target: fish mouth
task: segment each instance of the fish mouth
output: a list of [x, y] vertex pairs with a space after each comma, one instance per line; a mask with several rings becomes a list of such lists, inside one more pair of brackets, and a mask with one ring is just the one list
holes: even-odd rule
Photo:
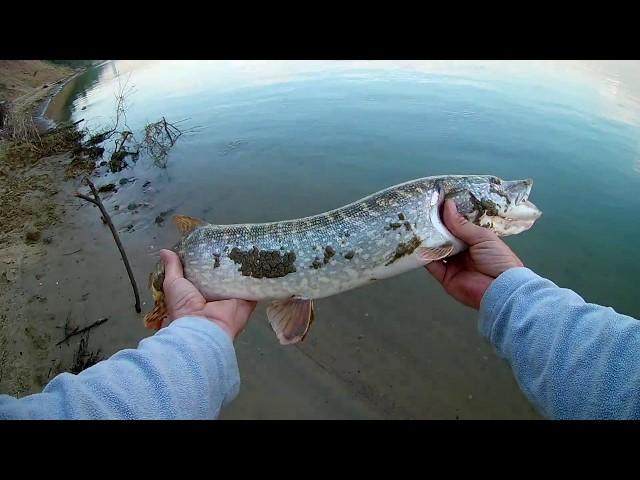
[[504, 182], [504, 192], [511, 201], [510, 205], [496, 217], [491, 218], [492, 229], [500, 236], [505, 236], [517, 234], [530, 229], [533, 225], [542, 215], [542, 211], [534, 204], [528, 200], [533, 184], [531, 179], [520, 180]]

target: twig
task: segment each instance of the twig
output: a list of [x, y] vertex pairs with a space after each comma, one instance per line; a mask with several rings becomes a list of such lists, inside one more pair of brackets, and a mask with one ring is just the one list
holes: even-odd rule
[[91, 190], [95, 200], [81, 194], [77, 193], [76, 196], [92, 203], [98, 206], [112, 233], [114, 239], [119, 250], [127, 271], [134, 292], [135, 300], [135, 308], [137, 313], [141, 312], [139, 293], [137, 285], [134, 277], [127, 257], [117, 232], [113, 224], [109, 215], [101, 202], [98, 192], [94, 184], [89, 179], [85, 177], [85, 182], [87, 183]]
[[104, 318], [99, 320], [98, 320], [89, 325], [88, 326], [78, 330], [77, 328], [75, 329], [70, 333], [65, 336], [65, 338], [58, 342], [56, 345], [57, 346], [65, 342], [70, 338], [74, 336], [85, 332], [108, 321], [108, 318]]
[[82, 194], [78, 193], [75, 196], [91, 203], [97, 206], [99, 206], [98, 202], [91, 198]]
[[82, 248], [79, 249], [72, 252], [66, 253], [61, 254], [65, 256], [69, 255], [72, 255], [81, 251], [82, 251]]

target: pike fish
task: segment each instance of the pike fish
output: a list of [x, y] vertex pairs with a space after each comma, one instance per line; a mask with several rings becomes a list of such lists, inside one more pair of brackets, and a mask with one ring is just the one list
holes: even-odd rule
[[[529, 229], [543, 213], [528, 199], [533, 183], [531, 179], [508, 181], [489, 175], [452, 175], [420, 178], [387, 188], [348, 205], [320, 214], [298, 219], [266, 223], [215, 225], [186, 215], [173, 218], [183, 237], [173, 248], [183, 264], [185, 277], [194, 284], [208, 301], [234, 298], [257, 301], [271, 300], [267, 317], [281, 344], [292, 344], [304, 339], [314, 318], [314, 299], [324, 298], [408, 271], [459, 253], [468, 247], [447, 229], [440, 217], [440, 208], [445, 199], [452, 198], [461, 214], [474, 223], [492, 230], [499, 236], [515, 235]], [[158, 329], [166, 316], [163, 291], [164, 267], [160, 261], [150, 276], [149, 284], [155, 303], [154, 309], [144, 318], [147, 328]]]

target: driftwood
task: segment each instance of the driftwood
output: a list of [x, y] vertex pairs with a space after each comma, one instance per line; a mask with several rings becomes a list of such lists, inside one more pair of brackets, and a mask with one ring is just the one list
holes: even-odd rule
[[103, 318], [81, 329], [76, 328], [71, 331], [71, 333], [66, 334], [65, 338], [64, 338], [55, 345], [57, 346], [65, 342], [70, 338], [77, 335], [81, 334], [87, 331], [108, 321], [108, 318]]
[[138, 288], [134, 277], [127, 257], [117, 232], [112, 222], [110, 217], [102, 203], [95, 185], [86, 177], [85, 180], [91, 190], [94, 198], [78, 193], [75, 196], [96, 205], [100, 210], [104, 219], [108, 225], [112, 233], [114, 239], [119, 250], [127, 271], [134, 292], [135, 300], [135, 306], [136, 312], [140, 313], [141, 309]]

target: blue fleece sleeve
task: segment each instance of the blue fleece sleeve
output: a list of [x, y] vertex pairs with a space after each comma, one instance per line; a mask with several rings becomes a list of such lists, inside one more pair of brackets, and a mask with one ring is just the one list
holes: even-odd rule
[[505, 272], [494, 281], [483, 297], [480, 309], [479, 327], [482, 334], [488, 338], [500, 355], [508, 361], [522, 390], [544, 416], [556, 419], [640, 419], [640, 321], [616, 312], [611, 308], [587, 303], [573, 291], [559, 287], [550, 281], [540, 277], [527, 268], [514, 268]]
[[0, 419], [216, 419], [221, 408], [236, 396], [239, 389], [239, 375], [234, 347], [228, 335], [214, 323], [197, 317], [184, 317], [175, 321], [152, 336], [141, 341], [137, 349], [124, 350], [76, 375], [64, 373], [54, 378], [41, 393], [18, 399], [5, 395], [0, 395]]

